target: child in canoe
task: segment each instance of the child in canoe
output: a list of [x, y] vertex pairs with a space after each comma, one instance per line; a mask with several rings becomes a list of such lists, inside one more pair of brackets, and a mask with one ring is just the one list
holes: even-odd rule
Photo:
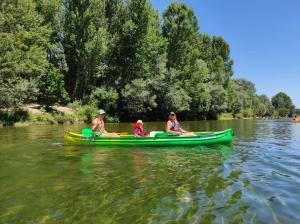
[[148, 136], [145, 131], [143, 127], [143, 123], [142, 120], [138, 120], [133, 126], [134, 128], [133, 133], [135, 136], [136, 137], [148, 137]]

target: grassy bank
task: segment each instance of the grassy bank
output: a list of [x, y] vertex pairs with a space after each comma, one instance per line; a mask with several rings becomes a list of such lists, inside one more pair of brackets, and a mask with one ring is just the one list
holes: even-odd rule
[[230, 113], [223, 113], [219, 115], [218, 116], [218, 120], [233, 120], [234, 118], [234, 116]]
[[[90, 123], [92, 119], [96, 116], [98, 109], [95, 105], [85, 105], [83, 106], [77, 103], [73, 103], [65, 107], [58, 106], [54, 106], [47, 108], [42, 107], [38, 105], [32, 106], [25, 106], [21, 108], [15, 109], [0, 110], [0, 126], [27, 126], [31, 125], [54, 124], [71, 124], [86, 123]], [[217, 120], [223, 120], [246, 119], [266, 119], [270, 117], [264, 118], [257, 118], [251, 113], [247, 111], [243, 111], [243, 113], [236, 114], [234, 115], [230, 113], [222, 113], [217, 116]], [[119, 122], [118, 117], [105, 116], [106, 122], [111, 123], [115, 123]], [[279, 117], [271, 117], [272, 118], [281, 118]]]
[[[90, 123], [97, 113], [97, 109], [94, 105], [76, 106], [71, 105], [67, 107], [60, 107], [60, 110], [56, 109], [57, 107], [45, 108], [37, 106], [34, 108], [25, 108], [9, 109], [0, 111], [0, 126], [27, 126], [31, 125], [54, 124], [71, 124], [86, 123]], [[119, 122], [118, 118], [114, 117], [106, 116], [106, 122]]]

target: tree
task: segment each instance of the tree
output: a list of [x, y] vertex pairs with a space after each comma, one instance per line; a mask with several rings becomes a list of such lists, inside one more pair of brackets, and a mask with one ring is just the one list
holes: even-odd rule
[[68, 70], [67, 64], [65, 58], [65, 54], [64, 49], [62, 43], [63, 39], [62, 34], [62, 26], [61, 22], [62, 18], [62, 0], [53, 0], [49, 1], [44, 0], [40, 1], [36, 1], [36, 8], [37, 12], [43, 17], [42, 25], [49, 27], [50, 37], [47, 43], [47, 58], [50, 63], [50, 68], [47, 73], [43, 74], [38, 81], [38, 85], [40, 90], [39, 94], [38, 99], [41, 104], [49, 105], [53, 105], [55, 103], [65, 103], [69, 100], [69, 96], [65, 89], [64, 75]]
[[282, 92], [280, 92], [271, 98], [273, 99], [271, 100], [272, 104], [277, 111], [279, 112], [279, 116], [283, 117], [288, 116], [292, 116], [294, 108], [294, 106], [290, 97], [286, 94]]
[[[36, 101], [39, 97], [45, 93], [43, 86], [40, 85], [42, 77], [48, 76], [47, 80], [53, 78], [58, 82], [63, 81], [60, 73], [52, 66], [47, 57], [48, 48], [51, 34], [51, 30], [49, 26], [45, 25], [43, 16], [38, 13], [35, 1], [31, 0], [19, 0], [15, 1], [9, 0], [3, 0], [0, 6], [0, 36], [1, 40], [0, 47], [0, 80], [2, 101], [0, 107], [15, 107], [24, 103]], [[65, 93], [63, 90], [55, 93], [54, 102], [59, 102]], [[50, 88], [57, 88], [57, 86], [53, 86]]]
[[230, 78], [233, 74], [233, 70], [232, 68], [233, 64], [233, 60], [230, 57], [230, 48], [229, 46], [222, 37], [217, 37], [215, 36], [211, 37], [207, 35], [203, 34], [199, 36], [200, 58], [206, 62], [210, 72], [211, 74], [217, 73], [210, 78], [214, 79], [217, 78], [220, 83], [223, 84], [227, 84]]
[[93, 87], [93, 88], [90, 95], [86, 98], [88, 98], [87, 103], [91, 105], [94, 104], [95, 104], [100, 108], [104, 108], [108, 111], [110, 111], [116, 109], [117, 105], [118, 95], [115, 89], [114, 89], [110, 87], [100, 86], [102, 87]]
[[172, 68], [179, 70], [181, 70], [188, 65], [192, 65], [195, 60], [192, 60], [196, 54], [199, 58], [199, 52], [196, 46], [199, 27], [197, 18], [192, 10], [187, 5], [174, 2], [170, 4], [163, 14], [163, 19], [164, 21], [162, 29], [163, 29], [163, 34], [168, 41], [168, 60], [167, 65], [169, 69]]
[[255, 115], [259, 116], [260, 117], [272, 116], [274, 112], [274, 108], [268, 97], [265, 95], [260, 95], [253, 97], [253, 108]]
[[241, 88], [235, 80], [230, 80], [228, 84], [227, 91], [227, 107], [228, 105], [227, 111], [233, 113], [231, 114], [236, 114], [240, 113], [244, 106], [244, 92], [241, 91]]
[[[111, 31], [112, 40], [108, 58], [108, 76], [114, 79], [108, 78], [110, 85], [114, 87], [119, 94], [118, 107], [121, 108], [120, 115], [135, 114], [144, 114], [155, 109], [158, 105], [158, 95], [162, 95], [163, 90], [162, 85], [164, 81], [166, 69], [166, 42], [162, 35], [158, 13], [152, 7], [149, 1], [143, 0], [130, 0], [126, 2], [113, 1], [114, 4], [110, 4], [107, 10], [108, 19], [109, 23], [108, 26]], [[116, 10], [116, 14], [112, 12]]]
[[100, 0], [80, 0], [76, 1], [66, 0], [64, 2], [63, 27], [64, 27], [63, 34], [63, 45], [65, 50], [66, 60], [69, 68], [65, 75], [65, 78], [67, 89], [73, 99], [81, 98], [88, 94], [90, 89], [89, 85], [93, 84], [96, 85], [102, 80], [105, 68], [106, 70], [105, 58], [107, 51], [107, 44], [108, 38], [104, 13], [104, 1]]
[[289, 97], [282, 93], [278, 94], [272, 98], [272, 102], [264, 95], [257, 95], [255, 86], [252, 82], [242, 79], [232, 79], [233, 71], [233, 61], [230, 57], [230, 46], [222, 37], [200, 34], [197, 18], [192, 9], [185, 4], [174, 2], [170, 4], [164, 12], [162, 22], [157, 11], [153, 9], [150, 0], [6, 0], [2, 0], [0, 4], [0, 108], [16, 107], [26, 103], [35, 102], [49, 106], [58, 103], [65, 103], [70, 100], [79, 100], [89, 108], [102, 107], [111, 114], [119, 116], [121, 120], [128, 120], [134, 117], [141, 117], [160, 120], [165, 112], [173, 110], [183, 114], [189, 114], [184, 118], [214, 118], [221, 113], [243, 114], [245, 116], [270, 116], [275, 113], [284, 116], [293, 114], [294, 107]]

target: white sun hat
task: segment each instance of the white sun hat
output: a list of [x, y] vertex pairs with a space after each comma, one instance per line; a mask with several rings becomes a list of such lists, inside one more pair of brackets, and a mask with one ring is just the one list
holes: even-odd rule
[[103, 115], [107, 113], [102, 109], [101, 108], [98, 112], [98, 114]]

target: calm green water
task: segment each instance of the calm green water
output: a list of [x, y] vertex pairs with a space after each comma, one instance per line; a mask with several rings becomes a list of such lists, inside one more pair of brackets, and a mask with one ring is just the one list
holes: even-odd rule
[[[78, 132], [80, 126], [44, 126], [20, 128], [0, 128], [0, 223], [142, 223], [300, 223], [300, 125], [284, 121], [218, 121], [204, 122], [183, 122], [182, 126], [189, 130], [221, 130], [232, 126], [237, 136], [232, 146], [153, 148], [98, 148], [69, 146], [63, 145], [63, 134], [68, 128]], [[130, 130], [129, 124], [107, 124], [107, 130], [122, 131]], [[147, 130], [160, 130], [164, 123], [146, 123]]]

